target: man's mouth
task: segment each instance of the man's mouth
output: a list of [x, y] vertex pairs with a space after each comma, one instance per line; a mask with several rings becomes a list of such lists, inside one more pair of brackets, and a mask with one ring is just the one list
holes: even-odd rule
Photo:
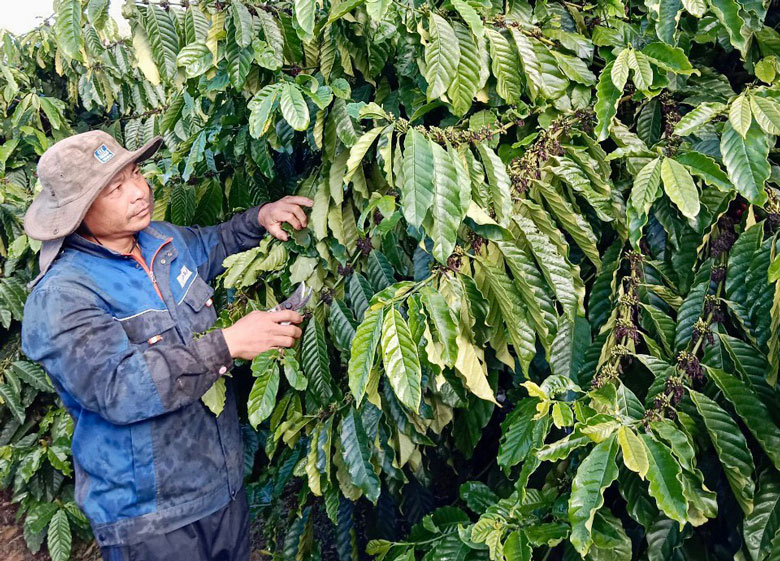
[[147, 213], [149, 209], [149, 206], [145, 206], [140, 210], [134, 213], [131, 217], [137, 217], [143, 215]]

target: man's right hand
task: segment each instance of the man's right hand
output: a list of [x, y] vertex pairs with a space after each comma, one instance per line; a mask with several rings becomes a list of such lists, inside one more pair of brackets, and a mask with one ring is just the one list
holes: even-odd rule
[[[295, 311], [284, 310], [275, 312], [255, 311], [251, 312], [236, 322], [231, 326], [222, 330], [229, 350], [232, 357], [250, 360], [254, 359], [258, 354], [273, 348], [292, 347], [303, 332], [298, 326], [303, 320], [303, 316]], [[290, 325], [281, 325], [282, 322], [290, 322]]]

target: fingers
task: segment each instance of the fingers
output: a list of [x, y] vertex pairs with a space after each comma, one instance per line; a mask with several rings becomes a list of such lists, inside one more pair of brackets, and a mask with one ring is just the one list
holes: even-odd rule
[[279, 325], [277, 331], [278, 335], [294, 337], [296, 339], [300, 338], [302, 334], [302, 330], [295, 325]]
[[276, 223], [268, 226], [266, 230], [276, 238], [282, 241], [287, 241], [289, 237], [287, 233], [282, 229], [280, 223]]
[[303, 320], [303, 316], [297, 312], [292, 310], [282, 310], [280, 311], [270, 312], [268, 313], [271, 318], [273, 322], [279, 323], [287, 321], [297, 324], [301, 323]]
[[282, 216], [281, 220], [289, 223], [297, 230], [299, 230], [304, 226], [294, 211], [293, 213], [292, 207], [286, 207], [282, 209]]
[[302, 228], [307, 226], [308, 219], [304, 211], [300, 206], [296, 205], [288, 205], [287, 209], [294, 214], [294, 215], [298, 220]]
[[289, 348], [294, 346], [296, 342], [296, 338], [285, 336], [277, 336], [272, 339], [272, 347], [282, 347]]
[[313, 207], [313, 200], [306, 197], [300, 196], [286, 196], [281, 199], [286, 202], [309, 207]]

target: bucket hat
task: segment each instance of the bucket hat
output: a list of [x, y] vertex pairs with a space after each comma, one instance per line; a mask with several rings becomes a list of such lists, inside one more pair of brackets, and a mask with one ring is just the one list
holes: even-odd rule
[[45, 273], [58, 254], [65, 238], [78, 228], [91, 205], [115, 175], [130, 163], [143, 161], [153, 155], [162, 144], [162, 136], [157, 136], [136, 151], [130, 151], [121, 146], [114, 137], [104, 131], [96, 130], [71, 136], [56, 143], [46, 150], [39, 160], [36, 173], [43, 187], [26, 212], [24, 219], [24, 228], [29, 237], [44, 242], [39, 255], [40, 275], [27, 286], [33, 286]]

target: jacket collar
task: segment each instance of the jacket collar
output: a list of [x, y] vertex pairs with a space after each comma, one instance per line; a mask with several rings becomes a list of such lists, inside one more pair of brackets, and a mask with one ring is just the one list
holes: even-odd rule
[[[126, 255], [96, 243], [88, 240], [79, 234], [74, 232], [66, 237], [63, 245], [92, 255], [111, 258], [122, 258]], [[138, 232], [138, 244], [145, 259], [148, 255], [152, 255], [169, 239], [152, 225]]]

